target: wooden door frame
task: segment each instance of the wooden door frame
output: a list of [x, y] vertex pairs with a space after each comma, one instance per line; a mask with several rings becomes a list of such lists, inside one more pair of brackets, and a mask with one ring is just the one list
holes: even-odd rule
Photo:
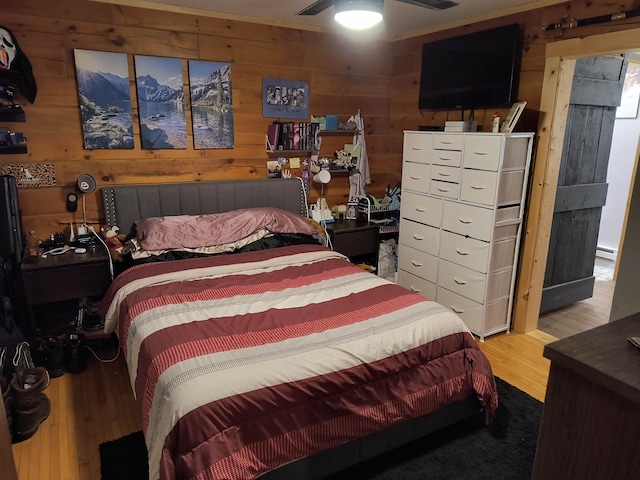
[[[545, 55], [545, 67], [542, 91], [535, 160], [523, 242], [515, 300], [512, 330], [523, 333], [537, 329], [547, 258], [560, 165], [575, 62], [579, 58], [634, 51], [640, 48], [640, 28], [547, 43]], [[624, 221], [625, 225], [628, 214], [628, 203]], [[631, 182], [632, 189], [636, 177]], [[625, 233], [623, 228], [621, 240]]]

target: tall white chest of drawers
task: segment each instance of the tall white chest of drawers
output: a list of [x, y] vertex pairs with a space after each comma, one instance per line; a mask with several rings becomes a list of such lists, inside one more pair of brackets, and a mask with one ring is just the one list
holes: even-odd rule
[[481, 340], [486, 336], [509, 329], [520, 241], [534, 134], [467, 133], [407, 131], [404, 135], [401, 215], [398, 255], [398, 283], [444, 305], [457, 313]]

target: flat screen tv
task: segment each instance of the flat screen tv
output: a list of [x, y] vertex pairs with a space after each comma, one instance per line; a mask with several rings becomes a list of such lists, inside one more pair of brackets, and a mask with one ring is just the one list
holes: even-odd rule
[[518, 75], [520, 67], [520, 56], [519, 27], [518, 23], [425, 44], [423, 50], [419, 102], [419, 109], [455, 109], [472, 110], [476, 108], [509, 106], [517, 100]]

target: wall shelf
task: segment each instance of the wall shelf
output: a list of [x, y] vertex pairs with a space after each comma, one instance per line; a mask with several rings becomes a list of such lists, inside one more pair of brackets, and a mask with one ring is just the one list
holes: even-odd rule
[[298, 157], [296, 156], [304, 157], [308, 157], [314, 153], [310, 150], [267, 150], [266, 153], [270, 158], [285, 157], [289, 158], [290, 157]]

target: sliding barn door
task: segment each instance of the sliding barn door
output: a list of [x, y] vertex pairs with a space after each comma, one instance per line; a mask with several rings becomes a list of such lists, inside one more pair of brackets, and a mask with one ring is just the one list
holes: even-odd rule
[[619, 104], [627, 66], [626, 57], [616, 56], [581, 59], [576, 62], [558, 183], [541, 307], [541, 314], [592, 297], [595, 278], [593, 274], [602, 206], [606, 203], [607, 188], [606, 177], [616, 110]]

